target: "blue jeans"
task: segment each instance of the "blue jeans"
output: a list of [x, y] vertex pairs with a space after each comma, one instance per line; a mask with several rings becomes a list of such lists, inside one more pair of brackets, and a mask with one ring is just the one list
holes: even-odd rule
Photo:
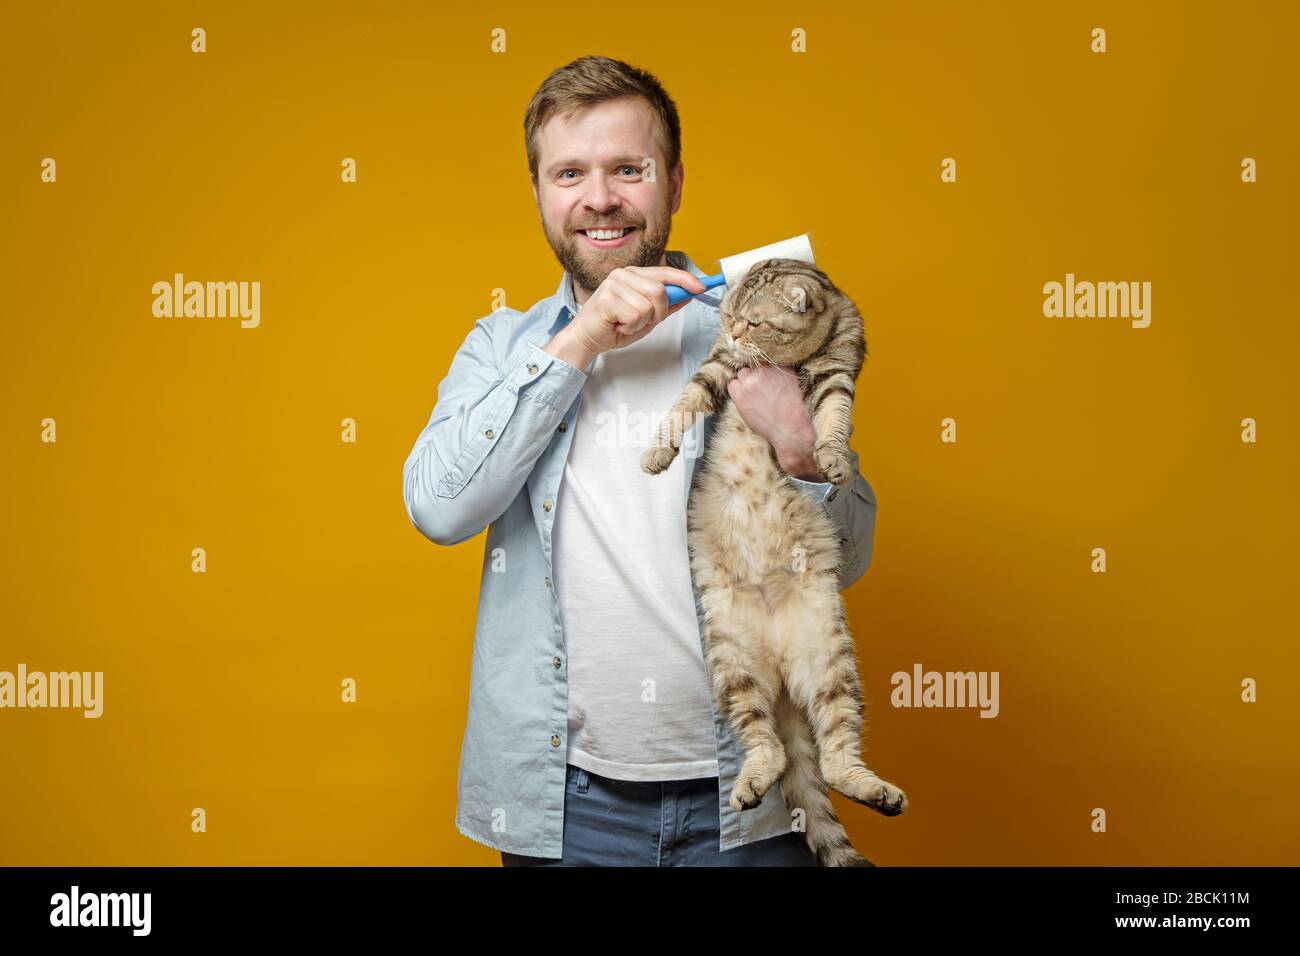
[[595, 774], [570, 764], [567, 768], [562, 857], [557, 860], [501, 852], [503, 866], [817, 866], [816, 859], [801, 832], [788, 833], [720, 852], [719, 779], [715, 777], [659, 782], [622, 781]]

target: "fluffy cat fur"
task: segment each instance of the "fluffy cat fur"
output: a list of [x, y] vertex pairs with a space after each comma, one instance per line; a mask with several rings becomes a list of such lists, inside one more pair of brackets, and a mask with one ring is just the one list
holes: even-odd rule
[[653, 475], [666, 470], [679, 452], [684, 432], [702, 415], [718, 415], [706, 457], [697, 466], [688, 504], [688, 544], [705, 619], [704, 640], [712, 693], [747, 753], [729, 802], [739, 811], [755, 807], [778, 779], [789, 810], [804, 810], [806, 839], [821, 866], [871, 865], [851, 845], [829, 798], [828, 787], [886, 816], [901, 814], [909, 804], [902, 790], [879, 777], [861, 761], [862, 697], [855, 651], [840, 593], [841, 548], [835, 527], [823, 509], [787, 479], [769, 442], [747, 427], [726, 388], [742, 367], [767, 363], [794, 366], [817, 437], [813, 458], [825, 478], [839, 487], [851, 483], [857, 469], [849, 445], [855, 382], [867, 355], [863, 322], [854, 304], [816, 267], [790, 258], [760, 261], [721, 301], [721, 334], [642, 456], [642, 469]]

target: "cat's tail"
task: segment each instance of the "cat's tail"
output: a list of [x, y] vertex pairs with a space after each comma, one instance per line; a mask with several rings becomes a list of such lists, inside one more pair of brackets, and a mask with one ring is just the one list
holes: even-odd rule
[[817, 750], [810, 726], [802, 709], [791, 701], [784, 689], [777, 700], [777, 726], [787, 757], [787, 766], [780, 780], [780, 787], [788, 810], [803, 810], [806, 842], [816, 856], [819, 866], [875, 866], [854, 849], [835, 811], [829, 795], [829, 789], [820, 772]]

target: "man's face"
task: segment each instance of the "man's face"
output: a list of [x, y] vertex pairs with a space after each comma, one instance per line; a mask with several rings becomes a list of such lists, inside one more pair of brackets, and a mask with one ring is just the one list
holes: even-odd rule
[[[616, 267], [663, 265], [673, 215], [680, 205], [684, 169], [681, 163], [669, 175], [663, 171], [664, 155], [658, 140], [659, 120], [647, 101], [638, 96], [600, 103], [565, 119], [554, 115], [537, 131], [538, 173], [534, 191], [546, 237], [562, 266], [574, 277], [575, 295], [580, 305]], [[606, 240], [591, 238], [585, 230], [597, 228], [630, 229], [621, 238]], [[645, 160], [653, 158], [653, 181]]]

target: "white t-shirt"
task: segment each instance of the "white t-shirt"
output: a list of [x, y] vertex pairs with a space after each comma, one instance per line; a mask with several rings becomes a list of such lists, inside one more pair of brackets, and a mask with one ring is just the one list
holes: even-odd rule
[[639, 459], [686, 384], [681, 364], [682, 314], [680, 310], [632, 345], [600, 354], [589, 370], [557, 500], [552, 535], [554, 581], [566, 645], [569, 683], [568, 762], [596, 774], [622, 780], [655, 781], [718, 776], [716, 737], [688, 562], [686, 535], [686, 467], [681, 454], [665, 472], [652, 477], [641, 470]]

